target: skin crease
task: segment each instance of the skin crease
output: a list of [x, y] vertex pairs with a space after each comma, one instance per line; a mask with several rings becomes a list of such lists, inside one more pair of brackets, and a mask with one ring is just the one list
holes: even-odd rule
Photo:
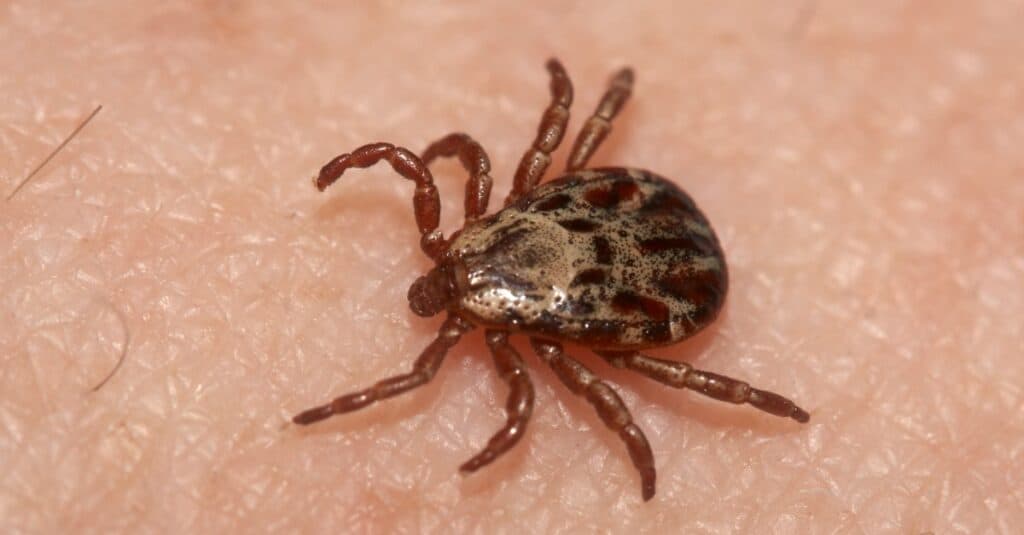
[[[0, 532], [507, 532], [1012, 533], [1024, 518], [1024, 240], [1022, 6], [1014, 2], [736, 2], [635, 3], [604, 10], [561, 1], [512, 7], [441, 4], [400, 9], [398, 4], [336, 6], [202, 2], [7, 3], [0, 13], [1, 189], [5, 194], [99, 102], [106, 108], [47, 168], [0, 211], [0, 496]], [[367, 142], [385, 140], [419, 151], [449, 131], [468, 131], [489, 151], [495, 180], [491, 209], [499, 207], [548, 99], [545, 59], [562, 59], [576, 87], [572, 121], [552, 171], [563, 169], [568, 146], [616, 68], [629, 63], [637, 73], [635, 92], [591, 165], [638, 165], [674, 179], [694, 197], [714, 225], [730, 262], [730, 295], [720, 320], [695, 339], [651, 353], [733, 376], [792, 398], [812, 414], [807, 426], [669, 388], [612, 368], [578, 346], [566, 349], [616, 386], [652, 444], [659, 472], [658, 495], [644, 505], [626, 450], [583, 400], [570, 394], [518, 339], [537, 390], [535, 413], [523, 441], [503, 458], [468, 479], [456, 471], [502, 423], [507, 387], [496, 376], [479, 331], [455, 347], [432, 384], [384, 403], [304, 429], [286, 423], [293, 413], [407, 369], [442, 321], [413, 315], [404, 297], [410, 283], [430, 266], [418, 248], [410, 202], [413, 187], [383, 166], [349, 173], [322, 195], [308, 181], [327, 159]], [[465, 173], [451, 160], [431, 166], [443, 200], [442, 229], [459, 226]], [[131, 337], [125, 364], [99, 392], [88, 392], [113, 367], [127, 330]]]

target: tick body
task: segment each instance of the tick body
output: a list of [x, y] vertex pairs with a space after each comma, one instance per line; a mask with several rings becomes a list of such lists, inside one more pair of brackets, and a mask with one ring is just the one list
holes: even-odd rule
[[543, 337], [581, 343], [597, 349], [633, 350], [673, 343], [692, 334], [713, 320], [724, 299], [727, 283], [724, 257], [710, 225], [688, 196], [668, 181], [641, 169], [605, 168], [573, 172], [540, 186], [509, 207], [464, 229], [451, 243], [451, 271], [457, 275], [458, 309], [475, 324]]
[[[368, 144], [327, 163], [314, 181], [322, 191], [350, 167], [367, 167], [385, 159], [400, 176], [416, 183], [413, 204], [423, 250], [436, 265], [413, 283], [408, 295], [411, 309], [420, 316], [447, 315], [438, 335], [416, 360], [411, 371], [300, 413], [292, 420], [301, 425], [358, 409], [424, 384], [434, 376], [447, 352], [466, 332], [481, 326], [498, 372], [511, 389], [506, 405], [507, 421], [479, 453], [460, 467], [470, 473], [490, 463], [520, 440], [532, 412], [534, 393], [525, 364], [507, 338], [515, 333], [528, 336], [536, 353], [572, 392], [592, 403], [604, 423], [622, 439], [640, 476], [642, 497], [647, 501], [655, 494], [655, 462], [648, 441], [613, 388], [562, 349], [561, 341], [583, 344], [616, 367], [631, 369], [671, 387], [690, 389], [713, 398], [739, 404], [746, 403], [772, 414], [807, 423], [809, 414], [781, 395], [751, 387], [745, 382], [693, 368], [690, 364], [645, 356], [640, 350], [676, 343], [713, 322], [725, 299], [728, 279], [724, 255], [709, 223], [690, 197], [671, 182], [649, 171], [627, 168], [586, 168], [586, 163], [611, 129], [611, 122], [630, 95], [634, 76], [628, 68], [616, 74], [593, 115], [587, 120], [572, 149], [566, 174], [538, 186], [550, 163], [550, 154], [562, 141], [572, 99], [572, 86], [560, 62], [549, 60], [552, 101], [542, 117], [537, 137], [520, 162], [503, 209], [486, 216], [492, 181], [489, 161], [482, 147], [466, 134], [454, 133], [429, 146], [421, 156], [387, 143]], [[427, 164], [439, 156], [457, 156], [469, 175], [465, 198], [466, 223], [447, 239], [437, 229], [440, 212], [439, 196]]]

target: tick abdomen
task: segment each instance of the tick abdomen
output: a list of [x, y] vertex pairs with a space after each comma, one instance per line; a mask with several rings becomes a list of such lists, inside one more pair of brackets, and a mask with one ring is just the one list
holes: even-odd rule
[[540, 336], [571, 340], [606, 349], [634, 349], [665, 345], [686, 338], [713, 321], [726, 295], [727, 276], [723, 254], [712, 228], [687, 194], [665, 179], [647, 171], [624, 168], [600, 168], [571, 173], [542, 185], [514, 204], [464, 229], [451, 245], [451, 252], [465, 264], [469, 285], [458, 307], [475, 322]]

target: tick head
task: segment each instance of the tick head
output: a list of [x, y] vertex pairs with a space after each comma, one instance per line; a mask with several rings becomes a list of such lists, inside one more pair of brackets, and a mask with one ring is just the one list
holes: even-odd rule
[[457, 261], [446, 260], [432, 268], [428, 273], [414, 281], [408, 292], [408, 298], [411, 310], [416, 314], [422, 317], [430, 317], [448, 308], [454, 304], [461, 293], [460, 288], [464, 288], [465, 284], [459, 282], [465, 279], [465, 268]]

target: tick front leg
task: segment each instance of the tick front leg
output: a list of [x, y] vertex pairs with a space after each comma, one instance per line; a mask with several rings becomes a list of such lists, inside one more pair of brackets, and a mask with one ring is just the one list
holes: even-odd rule
[[644, 433], [633, 421], [630, 413], [617, 393], [607, 384], [602, 381], [581, 363], [563, 353], [562, 345], [554, 342], [531, 338], [531, 344], [540, 357], [551, 367], [566, 386], [575, 394], [584, 396], [596, 410], [605, 425], [617, 433], [626, 445], [633, 463], [640, 473], [641, 478], [642, 496], [645, 501], [649, 500], [655, 495], [656, 475], [653, 454]]
[[613, 128], [611, 122], [621, 109], [631, 94], [634, 77], [632, 70], [628, 68], [624, 68], [613, 77], [607, 90], [593, 114], [587, 121], [576, 138], [567, 166], [567, 171], [574, 171], [584, 168], [590, 158]]
[[508, 334], [503, 331], [488, 330], [486, 334], [486, 341], [491, 351], [499, 376], [509, 385], [510, 391], [506, 406], [507, 420], [503, 428], [494, 435], [482, 451], [460, 467], [462, 473], [471, 473], [489, 464], [512, 447], [522, 438], [532, 412], [534, 397], [534, 390], [521, 357], [508, 342]]
[[441, 328], [436, 338], [421, 354], [415, 362], [411, 372], [380, 381], [370, 388], [338, 397], [330, 403], [304, 411], [293, 417], [293, 423], [307, 425], [327, 418], [334, 415], [350, 412], [363, 408], [377, 401], [392, 397], [427, 383], [434, 377], [449, 349], [455, 345], [464, 333], [474, 328], [471, 324], [455, 316], [449, 316]]
[[421, 157], [424, 164], [428, 165], [438, 157], [448, 157], [457, 156], [463, 167], [470, 175], [466, 187], [464, 204], [465, 208], [465, 218], [468, 223], [474, 221], [486, 213], [493, 181], [489, 173], [491, 168], [488, 157], [482, 146], [465, 133], [453, 133], [431, 144], [423, 153]]
[[321, 192], [339, 179], [348, 168], [367, 168], [383, 160], [387, 161], [399, 175], [416, 183], [413, 201], [414, 214], [421, 237], [421, 247], [426, 254], [435, 260], [439, 258], [444, 248], [444, 240], [438, 228], [440, 217], [440, 199], [430, 171], [418, 157], [407, 149], [387, 143], [371, 143], [336, 157], [322, 167], [317, 177], [314, 178], [314, 184]]
[[749, 403], [756, 408], [774, 415], [791, 418], [801, 423], [809, 422], [810, 415], [787, 398], [775, 393], [754, 388], [745, 382], [728, 377], [697, 369], [686, 363], [649, 357], [635, 352], [616, 352], [602, 351], [597, 353], [616, 367], [631, 369], [662, 383], [675, 388], [688, 388], [715, 399], [737, 404]]
[[569, 116], [569, 110], [573, 97], [572, 84], [564, 68], [558, 60], [550, 59], [546, 65], [551, 77], [550, 87], [552, 101], [542, 117], [536, 138], [521, 160], [514, 177], [513, 187], [505, 202], [507, 207], [534, 188], [543, 176], [551, 161], [550, 154], [558, 147], [564, 136]]

